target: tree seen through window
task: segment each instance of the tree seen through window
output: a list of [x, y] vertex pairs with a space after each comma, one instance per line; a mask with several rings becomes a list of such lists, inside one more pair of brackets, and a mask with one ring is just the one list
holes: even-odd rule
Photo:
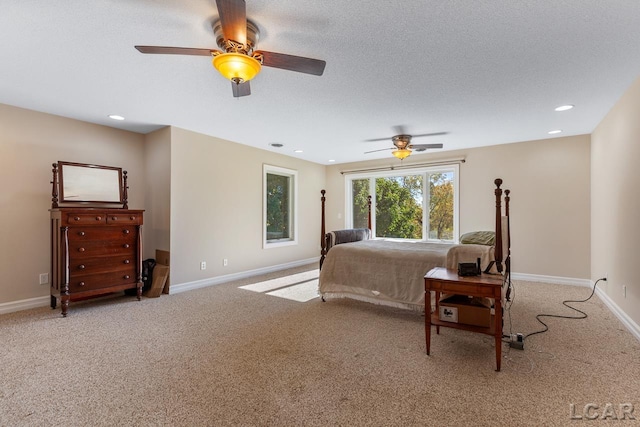
[[290, 211], [290, 177], [282, 175], [267, 173], [267, 192], [266, 196], [267, 204], [267, 216], [266, 220], [267, 234], [267, 240], [277, 240], [290, 238], [290, 221], [289, 217]]
[[[354, 228], [367, 227], [367, 200], [370, 190], [370, 179], [375, 180], [375, 193], [374, 204], [375, 225], [374, 236], [379, 237], [410, 239], [421, 239], [454, 240], [454, 172], [450, 171], [357, 179], [351, 180], [352, 194], [352, 223]], [[428, 188], [424, 187], [428, 182]], [[427, 224], [423, 224], [426, 218]]]

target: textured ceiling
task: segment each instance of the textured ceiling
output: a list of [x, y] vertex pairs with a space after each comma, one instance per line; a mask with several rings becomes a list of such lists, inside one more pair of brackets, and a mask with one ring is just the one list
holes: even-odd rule
[[[167, 124], [323, 164], [333, 158], [337, 163], [391, 157], [389, 150], [365, 155], [365, 151], [391, 147], [391, 142], [363, 142], [368, 139], [392, 136], [397, 125], [412, 133], [449, 132], [444, 136], [416, 139], [413, 143], [443, 143], [445, 150], [548, 138], [548, 131], [561, 128], [560, 136], [590, 133], [640, 73], [640, 2], [636, 0], [530, 0], [455, 0], [355, 1], [247, 0], [247, 15], [261, 30], [258, 49], [326, 60], [325, 74], [320, 77], [265, 67], [251, 83], [252, 96], [233, 99], [230, 84], [214, 70], [208, 57], [140, 54], [133, 45], [149, 45], [216, 48], [211, 24], [217, 17], [215, 0], [66, 0], [58, 3], [46, 0], [0, 0], [0, 103], [144, 133]], [[553, 108], [568, 102], [577, 108], [559, 114]], [[127, 117], [123, 123], [108, 119], [109, 113]], [[270, 148], [269, 143], [285, 144], [281, 149]]]

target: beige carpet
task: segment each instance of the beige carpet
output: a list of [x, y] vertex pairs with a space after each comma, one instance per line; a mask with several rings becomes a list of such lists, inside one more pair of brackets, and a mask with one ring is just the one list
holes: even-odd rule
[[[572, 403], [578, 416], [586, 404], [604, 405], [635, 404], [635, 418], [640, 418], [640, 344], [596, 297], [581, 306], [590, 316], [584, 320], [549, 319], [550, 332], [526, 340], [524, 351], [504, 349], [503, 372], [494, 372], [495, 357], [492, 337], [443, 328], [441, 334], [432, 338], [432, 356], [425, 356], [424, 318], [419, 314], [346, 300], [296, 302], [237, 287], [313, 269], [316, 265], [138, 302], [132, 297], [117, 297], [71, 305], [68, 318], [60, 318], [60, 311], [41, 308], [0, 316], [0, 426], [294, 426], [357, 425], [400, 426], [596, 425], [598, 421], [570, 420]], [[560, 300], [585, 298], [591, 292], [587, 288], [516, 282], [516, 301], [512, 308], [513, 332], [532, 332], [540, 327], [533, 317], [538, 313], [568, 313]], [[638, 421], [625, 420], [615, 425], [635, 425]]]

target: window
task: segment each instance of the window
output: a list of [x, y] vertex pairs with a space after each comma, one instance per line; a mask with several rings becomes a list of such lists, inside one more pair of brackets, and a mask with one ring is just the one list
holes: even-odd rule
[[263, 205], [264, 239], [264, 248], [295, 244], [297, 243], [297, 189], [296, 185], [297, 177], [297, 171], [268, 165], [263, 166], [263, 192], [264, 196]]
[[457, 241], [458, 233], [458, 164], [452, 166], [409, 169], [402, 171], [390, 171], [348, 176], [346, 180], [347, 207], [346, 228], [367, 228], [368, 206], [368, 196], [372, 195], [372, 227], [373, 235], [378, 238], [442, 241], [450, 242]]

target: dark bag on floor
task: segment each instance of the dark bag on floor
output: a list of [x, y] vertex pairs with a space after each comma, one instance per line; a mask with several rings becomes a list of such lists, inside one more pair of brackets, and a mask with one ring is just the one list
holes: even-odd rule
[[[156, 259], [147, 259], [142, 262], [142, 275], [143, 287], [142, 291], [145, 292], [149, 290], [152, 286], [152, 282], [153, 270], [156, 264]], [[136, 289], [128, 289], [124, 291], [128, 295], [136, 295]]]
[[156, 259], [148, 259], [143, 261], [142, 267], [143, 285], [143, 292], [145, 292], [151, 288], [152, 282], [153, 270], [156, 264]]

